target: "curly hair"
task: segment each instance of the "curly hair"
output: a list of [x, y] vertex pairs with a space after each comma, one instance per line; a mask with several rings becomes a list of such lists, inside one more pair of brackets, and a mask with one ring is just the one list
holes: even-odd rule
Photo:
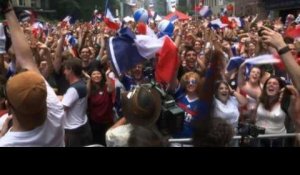
[[195, 79], [197, 82], [197, 86], [196, 90], [198, 94], [201, 92], [202, 85], [202, 81], [199, 75], [200, 74], [198, 74], [195, 72], [189, 72], [185, 73], [182, 77], [180, 81], [181, 86], [185, 88], [188, 84], [189, 79], [191, 78], [195, 78]]

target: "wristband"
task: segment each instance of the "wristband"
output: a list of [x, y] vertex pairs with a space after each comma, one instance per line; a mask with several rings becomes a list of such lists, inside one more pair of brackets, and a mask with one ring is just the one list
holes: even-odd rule
[[287, 46], [284, 47], [279, 50], [278, 49], [278, 54], [281, 55], [282, 55], [290, 51], [290, 48]]

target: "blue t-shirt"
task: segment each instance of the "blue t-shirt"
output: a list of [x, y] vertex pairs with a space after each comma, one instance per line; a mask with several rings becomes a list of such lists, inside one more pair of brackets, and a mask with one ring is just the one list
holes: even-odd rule
[[185, 96], [183, 96], [177, 100], [177, 105], [184, 110], [185, 114], [184, 118], [183, 129], [181, 132], [175, 134], [173, 137], [178, 138], [191, 138], [193, 133], [192, 122], [197, 119], [201, 118], [201, 117], [200, 113], [204, 113], [207, 112], [202, 110], [207, 109], [206, 104], [207, 103], [203, 103], [197, 98], [193, 100], [190, 100], [186, 94]]

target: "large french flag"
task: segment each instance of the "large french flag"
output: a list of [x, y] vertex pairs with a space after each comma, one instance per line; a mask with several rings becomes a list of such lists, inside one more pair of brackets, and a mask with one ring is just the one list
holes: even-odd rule
[[128, 28], [124, 28], [119, 31], [119, 36], [109, 39], [109, 52], [112, 63], [115, 70], [118, 75], [120, 75], [125, 72], [133, 68], [137, 64], [141, 63], [147, 59], [152, 59], [158, 56], [158, 61], [155, 68], [155, 73], [156, 81], [162, 83], [169, 83], [174, 75], [177, 67], [179, 63], [177, 53], [177, 48], [171, 39], [167, 36], [158, 39], [147, 35], [136, 35]]
[[104, 21], [107, 26], [112, 29], [117, 30], [120, 28], [120, 25], [114, 17], [109, 9], [107, 9], [106, 14], [104, 18]]

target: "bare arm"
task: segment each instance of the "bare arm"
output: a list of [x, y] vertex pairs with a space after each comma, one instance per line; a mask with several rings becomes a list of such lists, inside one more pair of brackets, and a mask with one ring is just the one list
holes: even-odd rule
[[60, 39], [59, 39], [57, 47], [56, 46], [55, 57], [53, 63], [53, 67], [55, 72], [58, 73], [59, 73], [62, 63], [62, 59], [63, 47], [64, 39], [67, 32], [68, 31], [62, 31], [61, 36], [60, 34]]
[[246, 68], [246, 64], [244, 63], [239, 67], [238, 74], [238, 86], [241, 90], [246, 83], [246, 81], [245, 78], [246, 80], [244, 73], [245, 75]]
[[[286, 67], [287, 71], [291, 77], [295, 86], [299, 92], [300, 90], [300, 67], [292, 55], [290, 51], [287, 52], [281, 55], [281, 57], [283, 62]], [[273, 46], [278, 50], [279, 50], [285, 47], [286, 45], [281, 34], [270, 29], [265, 27], [263, 27], [264, 29], [263, 34], [263, 38], [264, 42], [272, 45]]]
[[[32, 70], [38, 72], [39, 72], [38, 68], [33, 59], [33, 56], [30, 48], [25, 38], [25, 36], [23, 32], [16, 16], [15, 12], [13, 10], [8, 12], [4, 15], [7, 20], [8, 25], [10, 29], [12, 43], [12, 47], [13, 47], [15, 52], [17, 64], [18, 64], [24, 69]], [[12, 6], [10, 3], [10, 8], [12, 8]]]
[[237, 100], [240, 105], [241, 106], [245, 106], [248, 102], [246, 98], [247, 97], [245, 97], [238, 92], [237, 91], [233, 91], [232, 95], [235, 96]]

